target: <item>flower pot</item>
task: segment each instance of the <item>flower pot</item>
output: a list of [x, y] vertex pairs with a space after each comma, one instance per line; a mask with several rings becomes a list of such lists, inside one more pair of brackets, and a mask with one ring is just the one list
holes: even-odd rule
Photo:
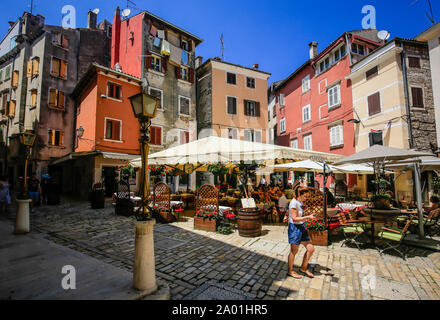
[[374, 208], [379, 209], [390, 209], [390, 199], [383, 197], [382, 197], [375, 199], [373, 202]]
[[195, 216], [194, 219], [194, 229], [197, 229], [202, 230], [215, 232], [217, 228], [217, 219], [215, 219], [203, 218]]
[[312, 242], [314, 245], [323, 246], [327, 246], [328, 244], [328, 230], [323, 231], [309, 230], [308, 229], [308, 233], [310, 237]]
[[102, 188], [102, 190], [92, 190], [91, 195], [91, 205], [92, 209], [97, 209], [104, 208], [105, 206], [105, 192]]

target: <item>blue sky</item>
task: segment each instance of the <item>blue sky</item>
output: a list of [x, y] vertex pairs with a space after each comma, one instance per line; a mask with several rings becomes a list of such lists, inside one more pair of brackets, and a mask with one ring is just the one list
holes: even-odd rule
[[[221, 55], [219, 35], [223, 33], [226, 61], [247, 66], [258, 63], [261, 70], [272, 73], [269, 83], [283, 79], [308, 59], [308, 43], [315, 41], [319, 42], [318, 51], [322, 50], [344, 31], [362, 29], [362, 8], [366, 5], [373, 5], [376, 9], [376, 24], [378, 29], [385, 29], [391, 32], [391, 37], [397, 36], [411, 38], [428, 28], [430, 24], [425, 14], [428, 10], [427, 0], [395, 0], [383, 1], [375, 0], [361, 1], [355, 0], [334, 2], [322, 0], [303, 1], [251, 0], [224, 0], [220, 1], [194, 0], [177, 0], [155, 1], [133, 0], [137, 7], [151, 12], [202, 38], [204, 42], [196, 48], [196, 53], [205, 59]], [[86, 27], [87, 13], [89, 9], [99, 8], [98, 22], [105, 18], [111, 22], [116, 5], [126, 8], [126, 0], [69, 0], [65, 1], [41, 0], [34, 0], [34, 13], [45, 15], [47, 24], [60, 25], [62, 17], [61, 9], [63, 5], [73, 5], [76, 9], [76, 27]], [[0, 5], [0, 32], [2, 36], [8, 31], [8, 21], [14, 20], [21, 15], [23, 11], [28, 10], [31, 0], [1, 0]], [[436, 21], [440, 21], [440, 0], [431, 0]]]

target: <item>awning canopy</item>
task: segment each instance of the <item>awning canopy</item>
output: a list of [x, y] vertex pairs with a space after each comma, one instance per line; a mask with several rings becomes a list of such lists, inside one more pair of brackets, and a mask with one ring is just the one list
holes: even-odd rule
[[127, 154], [123, 153], [109, 152], [97, 150], [96, 151], [74, 152], [60, 158], [56, 159], [51, 162], [52, 165], [63, 163], [63, 162], [87, 156], [94, 156], [101, 155], [106, 159], [127, 160], [131, 160], [135, 159], [139, 157], [138, 155]]
[[[200, 164], [213, 163], [238, 163], [241, 161], [253, 161], [262, 162], [268, 160], [281, 160], [285, 159], [294, 160], [300, 160], [307, 159], [313, 155], [322, 157], [326, 161], [332, 162], [341, 158], [341, 155], [306, 150], [268, 144], [211, 136], [174, 147], [152, 154], [148, 158], [148, 163], [158, 165]], [[139, 158], [129, 162], [135, 166], [141, 166], [141, 159]]]
[[412, 158], [396, 162], [394, 164], [386, 165], [386, 168], [393, 170], [402, 170], [413, 169], [413, 164], [417, 162], [418, 162], [420, 167], [422, 171], [439, 170], [440, 170], [440, 158], [432, 156], [423, 156], [425, 157], [420, 157]]
[[[323, 164], [309, 159], [306, 160], [281, 164], [268, 166], [257, 171], [257, 174], [269, 173], [274, 172], [284, 172], [288, 171], [303, 172], [316, 172], [323, 173]], [[329, 169], [335, 173], [342, 173], [365, 174], [373, 174], [374, 170], [372, 167], [363, 165], [355, 164], [340, 166], [328, 165]]]

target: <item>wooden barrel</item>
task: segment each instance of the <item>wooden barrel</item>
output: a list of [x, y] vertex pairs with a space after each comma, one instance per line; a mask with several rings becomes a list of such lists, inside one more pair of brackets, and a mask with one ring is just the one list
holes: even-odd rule
[[258, 208], [244, 209], [243, 208], [238, 210], [237, 223], [238, 227], [239, 235], [245, 237], [257, 237], [261, 235], [262, 229], [262, 223], [260, 215], [260, 211]]

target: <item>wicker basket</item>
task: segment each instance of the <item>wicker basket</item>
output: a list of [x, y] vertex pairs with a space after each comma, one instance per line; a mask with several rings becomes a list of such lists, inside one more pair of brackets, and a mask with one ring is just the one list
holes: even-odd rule
[[310, 237], [312, 242], [314, 245], [323, 246], [327, 246], [328, 244], [328, 230], [323, 231], [309, 230], [308, 233]]

